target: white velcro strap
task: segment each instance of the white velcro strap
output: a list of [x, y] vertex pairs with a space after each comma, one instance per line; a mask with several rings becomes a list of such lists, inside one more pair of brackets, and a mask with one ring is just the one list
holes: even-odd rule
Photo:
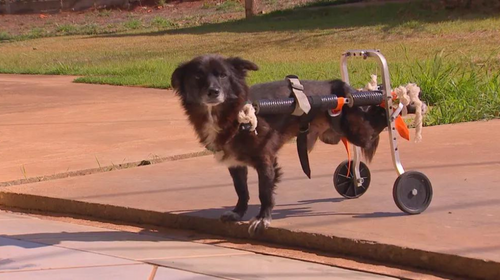
[[297, 102], [296, 107], [292, 115], [299, 116], [305, 114], [303, 113], [308, 114], [311, 108], [311, 105], [310, 105], [307, 97], [304, 92], [304, 88], [302, 84], [300, 82], [298, 78], [293, 78], [287, 77], [287, 78], [291, 84], [292, 91], [294, 95]]

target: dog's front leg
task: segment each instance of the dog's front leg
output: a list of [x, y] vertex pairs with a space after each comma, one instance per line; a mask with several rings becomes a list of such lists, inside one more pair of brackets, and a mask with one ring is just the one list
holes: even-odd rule
[[259, 197], [261, 204], [260, 213], [250, 221], [249, 234], [253, 236], [256, 233], [268, 228], [270, 224], [272, 219], [271, 214], [273, 208], [275, 204], [274, 197], [274, 192], [276, 173], [275, 166], [265, 164], [257, 169], [259, 182]]
[[249, 194], [247, 182], [247, 178], [248, 170], [246, 166], [238, 166], [236, 167], [230, 167], [229, 171], [233, 180], [235, 190], [238, 196], [238, 201], [235, 207], [232, 211], [228, 211], [223, 214], [220, 218], [221, 220], [226, 222], [233, 221], [239, 221], [242, 219], [248, 208]]

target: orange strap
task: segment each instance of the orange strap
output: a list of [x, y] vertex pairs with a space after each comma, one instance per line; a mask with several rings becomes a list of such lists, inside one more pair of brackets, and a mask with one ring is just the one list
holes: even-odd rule
[[338, 103], [336, 108], [333, 110], [337, 111], [341, 110], [345, 103], [345, 98], [341, 97], [340, 96], [337, 100]]
[[351, 162], [351, 157], [350, 146], [348, 141], [347, 138], [343, 137], [341, 139], [346, 149], [348, 158], [348, 169], [347, 174], [348, 178], [350, 176]]
[[398, 116], [395, 121], [395, 125], [396, 129], [401, 137], [409, 141], [410, 139], [410, 135], [409, 130], [406, 124], [401, 116]]
[[333, 114], [336, 114], [342, 110], [342, 108], [345, 104], [345, 98], [343, 97], [339, 97], [337, 100], [338, 103], [336, 108], [332, 109], [331, 110]]
[[[395, 126], [398, 133], [401, 137], [409, 141], [410, 139], [410, 135], [409, 130], [401, 115], [400, 115], [396, 118], [395, 122]], [[394, 92], [391, 93], [393, 101], [397, 99], [397, 94]], [[383, 108], [385, 108], [385, 101], [383, 101], [379, 106]]]
[[[394, 92], [392, 92], [391, 95], [392, 95], [392, 99], [393, 101], [397, 99], [397, 94]], [[381, 104], [379, 104], [380, 107], [385, 108], [385, 101], [382, 101]]]

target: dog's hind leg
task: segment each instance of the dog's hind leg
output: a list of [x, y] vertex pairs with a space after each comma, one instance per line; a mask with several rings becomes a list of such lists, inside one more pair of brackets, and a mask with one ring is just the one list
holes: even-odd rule
[[234, 183], [235, 190], [238, 196], [238, 201], [235, 207], [232, 211], [227, 211], [219, 218], [223, 221], [237, 221], [241, 220], [246, 212], [248, 207], [249, 195], [247, 180], [248, 168], [245, 166], [237, 166], [235, 167], [230, 167], [229, 171]]
[[259, 197], [261, 204], [260, 213], [250, 221], [250, 226], [248, 230], [250, 235], [252, 236], [261, 231], [269, 227], [272, 219], [271, 213], [273, 208], [275, 204], [274, 195], [274, 190], [276, 185], [279, 181], [281, 175], [281, 171], [276, 161], [274, 160], [272, 165], [266, 164], [257, 168], [259, 183]]

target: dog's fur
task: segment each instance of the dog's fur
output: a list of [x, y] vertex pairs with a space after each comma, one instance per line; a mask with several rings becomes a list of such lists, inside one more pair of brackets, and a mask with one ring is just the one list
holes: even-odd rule
[[[287, 98], [291, 93], [288, 82], [282, 81], [256, 85], [249, 89], [245, 82], [246, 72], [258, 70], [257, 64], [239, 58], [225, 58], [215, 55], [204, 55], [196, 58], [179, 66], [173, 73], [171, 83], [181, 100], [182, 105], [202, 144], [215, 153], [217, 160], [227, 165], [238, 197], [238, 202], [233, 210], [225, 213], [220, 217], [224, 221], [240, 221], [247, 210], [249, 198], [247, 182], [247, 166], [255, 168], [258, 174], [259, 186], [259, 196], [261, 204], [260, 212], [251, 222], [249, 230], [251, 234], [268, 227], [271, 221], [271, 213], [275, 204], [274, 191], [281, 175], [277, 162], [277, 152], [285, 143], [298, 134], [299, 128], [299, 117], [288, 115], [278, 115], [258, 116], [257, 133], [240, 130], [240, 125], [237, 120], [238, 113], [248, 100]], [[308, 149], [311, 150], [318, 138], [327, 144], [337, 144], [341, 137], [345, 137], [352, 143], [361, 147], [367, 160], [371, 160], [378, 145], [378, 134], [387, 126], [385, 110], [377, 106], [357, 107], [350, 108], [344, 105], [340, 122], [341, 135], [330, 127], [330, 118], [326, 112], [318, 114], [311, 124], [308, 137]], [[334, 94], [341, 97], [353, 89], [338, 79], [333, 81], [301, 81], [307, 95], [319, 95]]]

